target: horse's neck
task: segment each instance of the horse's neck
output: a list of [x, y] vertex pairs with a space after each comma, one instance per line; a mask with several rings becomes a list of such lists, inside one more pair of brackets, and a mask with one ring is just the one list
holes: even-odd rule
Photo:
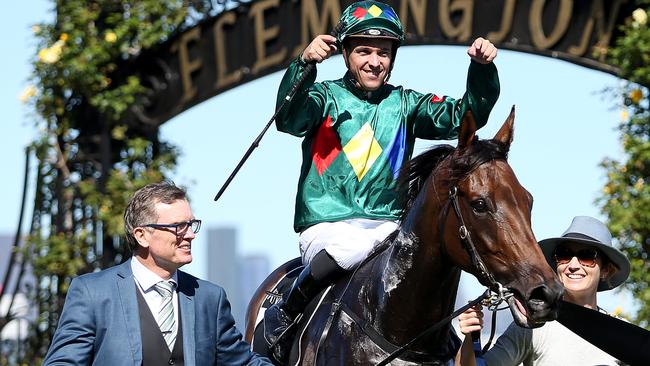
[[[388, 308], [396, 302], [402, 306], [409, 303], [409, 312], [415, 311], [416, 316], [422, 323], [422, 316], [428, 315], [432, 317], [436, 317], [446, 312], [445, 306], [440, 302], [456, 293], [460, 271], [443, 260], [440, 251], [430, 249], [430, 244], [424, 241], [414, 233], [401, 231], [388, 251], [385, 266], [380, 280], [382, 285], [380, 289], [385, 293]], [[424, 314], [417, 310], [424, 310]]]
[[[379, 302], [375, 320], [375, 326], [384, 330], [384, 334], [391, 334], [395, 343], [404, 343], [431, 325], [436, 323], [452, 312], [461, 271], [449, 264], [442, 253], [437, 222], [429, 220], [420, 216], [420, 220], [405, 220], [396, 238], [384, 255], [382, 273], [376, 286], [377, 295], [384, 300]], [[424, 212], [435, 213], [432, 217], [437, 218], [437, 210], [427, 207], [421, 207], [419, 212], [411, 212], [411, 215], [420, 215]], [[449, 327], [443, 327], [443, 332], [447, 331]]]

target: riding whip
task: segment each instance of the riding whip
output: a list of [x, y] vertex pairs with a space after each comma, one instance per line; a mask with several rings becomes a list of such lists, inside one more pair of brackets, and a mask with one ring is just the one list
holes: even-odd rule
[[[214, 201], [217, 201], [224, 192], [248, 158], [252, 153], [254, 149], [258, 147], [261, 140], [279, 113], [284, 107], [286, 103], [290, 101], [311, 72], [315, 69], [315, 62], [310, 62], [305, 67], [301, 76], [294, 84], [285, 97], [261, 132], [253, 142], [228, 178], [215, 196]], [[346, 24], [341, 20], [336, 27], [330, 33], [330, 35], [336, 38], [343, 29]]]

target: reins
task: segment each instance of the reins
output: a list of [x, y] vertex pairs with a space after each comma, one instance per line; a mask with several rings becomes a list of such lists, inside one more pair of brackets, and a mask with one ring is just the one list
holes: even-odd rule
[[496, 311], [501, 309], [496, 308], [506, 299], [488, 289], [481, 295], [462, 307], [458, 309], [448, 316], [419, 334], [406, 344], [393, 352], [380, 362], [375, 365], [378, 366], [388, 365], [387, 364], [402, 354], [417, 341], [437, 330], [443, 325], [455, 318], [468, 309], [480, 303], [493, 312], [491, 332], [490, 337], [484, 348], [479, 352], [485, 352], [489, 347], [495, 334], [496, 325]]
[[417, 341], [437, 330], [468, 309], [488, 298], [490, 293], [488, 289], [486, 292], [462, 307], [458, 309], [448, 316], [419, 334], [410, 341], [398, 349], [376, 364], [376, 366], [384, 366], [398, 357]]
[[[480, 296], [454, 312], [418, 335], [376, 365], [381, 366], [386, 365], [406, 351], [409, 347], [419, 340], [436, 330], [479, 302], [483, 302], [490, 308], [496, 309], [498, 305], [505, 301], [512, 295], [507, 288], [497, 281], [487, 268], [476, 249], [463, 218], [457, 198], [458, 194], [458, 190], [456, 186], [452, 186], [449, 190], [449, 201], [455, 212], [459, 225], [459, 237], [470, 258], [473, 267], [478, 270], [480, 279], [484, 280], [488, 285], [488, 290]], [[495, 327], [493, 321], [493, 325], [490, 338], [487, 345], [489, 346], [493, 337]], [[445, 217], [449, 211], [445, 210]], [[489, 294], [492, 290], [493, 294]]]
[[[470, 258], [472, 265], [478, 270], [480, 278], [488, 284], [488, 289], [481, 295], [455, 311], [443, 319], [429, 327], [402, 346], [396, 349], [375, 366], [382, 366], [386, 365], [406, 352], [415, 343], [434, 332], [468, 309], [480, 303], [486, 306], [492, 311], [496, 311], [499, 305], [513, 295], [502, 284], [495, 280], [493, 275], [489, 271], [477, 251], [463, 218], [458, 201], [458, 190], [456, 186], [452, 186], [449, 191], [449, 203], [454, 209], [459, 225], [459, 237]], [[346, 310], [346, 314], [352, 318], [376, 344], [388, 344], [384, 337], [374, 330], [370, 332], [361, 319], [342, 303], [342, 299], [358, 269], [385, 249], [385, 245], [376, 250], [360, 265], [354, 270], [340, 296], [332, 305], [327, 321], [316, 348], [315, 357], [317, 357], [319, 348], [326, 338], [334, 319], [341, 310]], [[489, 345], [494, 337], [496, 312], [494, 312], [490, 338], [485, 348], [481, 351], [480, 344], [477, 353], [483, 352]], [[445, 218], [449, 211], [445, 208], [444, 214]]]

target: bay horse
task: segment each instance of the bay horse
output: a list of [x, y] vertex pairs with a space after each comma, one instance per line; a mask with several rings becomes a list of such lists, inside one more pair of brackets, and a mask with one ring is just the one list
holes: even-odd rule
[[[486, 287], [509, 294], [507, 302], [517, 324], [524, 327], [536, 327], [556, 318], [563, 287], [543, 256], [531, 228], [532, 195], [521, 186], [506, 159], [513, 137], [514, 107], [493, 140], [479, 140], [476, 136], [476, 123], [470, 111], [462, 117], [457, 148], [446, 145], [438, 146], [414, 158], [402, 169], [399, 185], [405, 194], [405, 208], [398, 230], [386, 239], [383, 250], [376, 252], [349, 276], [339, 280], [312, 303], [313, 313], [305, 313], [291, 352], [289, 365], [374, 365], [425, 330], [453, 312], [461, 270], [472, 274]], [[450, 333], [451, 324], [447, 323], [414, 344], [390, 365], [442, 364], [454, 357], [460, 342], [456, 335]], [[261, 304], [283, 275], [295, 267], [299, 258], [280, 267], [264, 281], [250, 302], [247, 317], [246, 337], [256, 351], [266, 355], [263, 342], [252, 340]]]

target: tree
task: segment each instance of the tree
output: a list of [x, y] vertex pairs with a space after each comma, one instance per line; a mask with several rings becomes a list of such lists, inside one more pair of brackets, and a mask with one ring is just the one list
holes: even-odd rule
[[609, 228], [632, 263], [630, 279], [624, 286], [632, 292], [640, 307], [635, 322], [646, 328], [650, 327], [650, 190], [648, 184], [650, 180], [650, 118], [648, 86], [650, 86], [650, 30], [647, 23], [647, 7], [650, 1], [645, 0], [636, 2], [640, 6], [621, 29], [623, 34], [609, 51], [610, 62], [621, 69], [620, 76], [626, 80], [622, 89], [624, 108], [620, 130], [621, 141], [625, 155], [625, 162], [607, 159], [601, 164], [607, 170], [607, 182], [598, 201], [602, 211], [609, 219]]
[[[98, 0], [56, 0], [54, 4], [55, 22], [32, 27], [39, 44], [39, 50], [33, 62], [32, 86], [25, 91], [23, 98], [35, 108], [35, 123], [41, 134], [29, 147], [38, 159], [35, 197], [29, 235], [20, 251], [33, 270], [36, 285], [30, 294], [38, 309], [38, 318], [31, 328], [29, 342], [21, 354], [8, 359], [0, 357], [0, 364], [41, 362], [56, 327], [70, 281], [76, 276], [119, 263], [129, 256], [122, 241], [123, 225], [122, 217], [127, 201], [134, 191], [148, 183], [164, 179], [174, 168], [178, 152], [176, 148], [158, 138], [158, 127], [139, 123], [131, 111], [146, 101], [147, 87], [138, 77], [134, 66], [138, 57], [205, 18], [219, 13], [227, 5], [223, 0], [211, 1], [154, 0], [128, 1]], [[9, 320], [9, 316], [0, 320], [0, 328]]]

